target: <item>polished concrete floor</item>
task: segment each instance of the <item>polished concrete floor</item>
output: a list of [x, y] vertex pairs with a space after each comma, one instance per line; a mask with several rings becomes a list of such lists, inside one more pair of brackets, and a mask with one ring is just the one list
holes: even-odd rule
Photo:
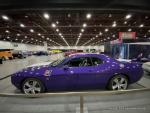
[[[52, 97], [32, 98], [10, 97], [0, 97], [0, 113], [21, 113], [19, 112], [26, 113], [75, 113], [79, 113], [79, 97], [77, 96], [73, 96], [69, 97], [65, 96], [55, 96], [57, 97]], [[150, 91], [144, 91], [142, 92], [138, 92], [122, 94], [105, 96], [85, 96], [84, 98], [85, 106], [84, 104], [85, 112], [86, 113], [127, 113], [125, 112], [134, 113], [150, 113]], [[27, 66], [37, 63], [49, 61], [51, 61], [64, 56], [60, 55], [46, 56], [38, 57], [32, 56], [25, 59], [17, 59], [9, 61], [5, 61], [4, 64], [0, 65], [0, 78], [2, 78], [15, 72]], [[11, 86], [10, 77], [0, 80], [0, 93], [20, 93], [20, 91], [16, 89], [12, 84]], [[146, 88], [150, 87], [150, 78], [146, 75], [144, 75], [144, 76], [139, 82], [134, 84], [129, 87], [129, 89], [133, 89]]]

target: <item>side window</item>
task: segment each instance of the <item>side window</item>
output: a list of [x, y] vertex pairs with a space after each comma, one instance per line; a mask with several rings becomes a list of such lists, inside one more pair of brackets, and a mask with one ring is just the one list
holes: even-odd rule
[[75, 58], [70, 61], [65, 65], [68, 65], [70, 67], [79, 67], [88, 66], [92, 66], [92, 62], [91, 62], [90, 58], [86, 57], [82, 57], [80, 58]]
[[104, 62], [100, 59], [95, 57], [91, 57], [91, 58], [93, 65], [94, 66], [98, 65], [103, 63]]

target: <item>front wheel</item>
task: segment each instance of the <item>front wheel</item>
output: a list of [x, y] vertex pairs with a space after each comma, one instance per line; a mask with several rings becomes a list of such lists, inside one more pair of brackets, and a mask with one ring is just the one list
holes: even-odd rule
[[110, 80], [108, 85], [108, 89], [113, 90], [123, 90], [127, 89], [128, 85], [128, 80], [126, 76], [122, 75], [117, 75], [115, 76]]
[[44, 87], [40, 80], [33, 78], [29, 78], [25, 80], [22, 85], [22, 91], [26, 94], [35, 94], [44, 92]]

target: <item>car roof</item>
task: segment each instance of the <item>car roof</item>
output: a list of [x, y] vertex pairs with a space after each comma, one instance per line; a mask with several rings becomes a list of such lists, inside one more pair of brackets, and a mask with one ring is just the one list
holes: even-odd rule
[[81, 57], [84, 56], [82, 57], [89, 56], [107, 56], [103, 54], [93, 53], [77, 53], [69, 55], [69, 57]]

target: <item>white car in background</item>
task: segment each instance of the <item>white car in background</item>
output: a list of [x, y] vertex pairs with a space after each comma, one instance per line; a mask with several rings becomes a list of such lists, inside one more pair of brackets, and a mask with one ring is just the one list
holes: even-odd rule
[[150, 62], [147, 62], [143, 64], [142, 67], [144, 71], [147, 75], [150, 75]]

